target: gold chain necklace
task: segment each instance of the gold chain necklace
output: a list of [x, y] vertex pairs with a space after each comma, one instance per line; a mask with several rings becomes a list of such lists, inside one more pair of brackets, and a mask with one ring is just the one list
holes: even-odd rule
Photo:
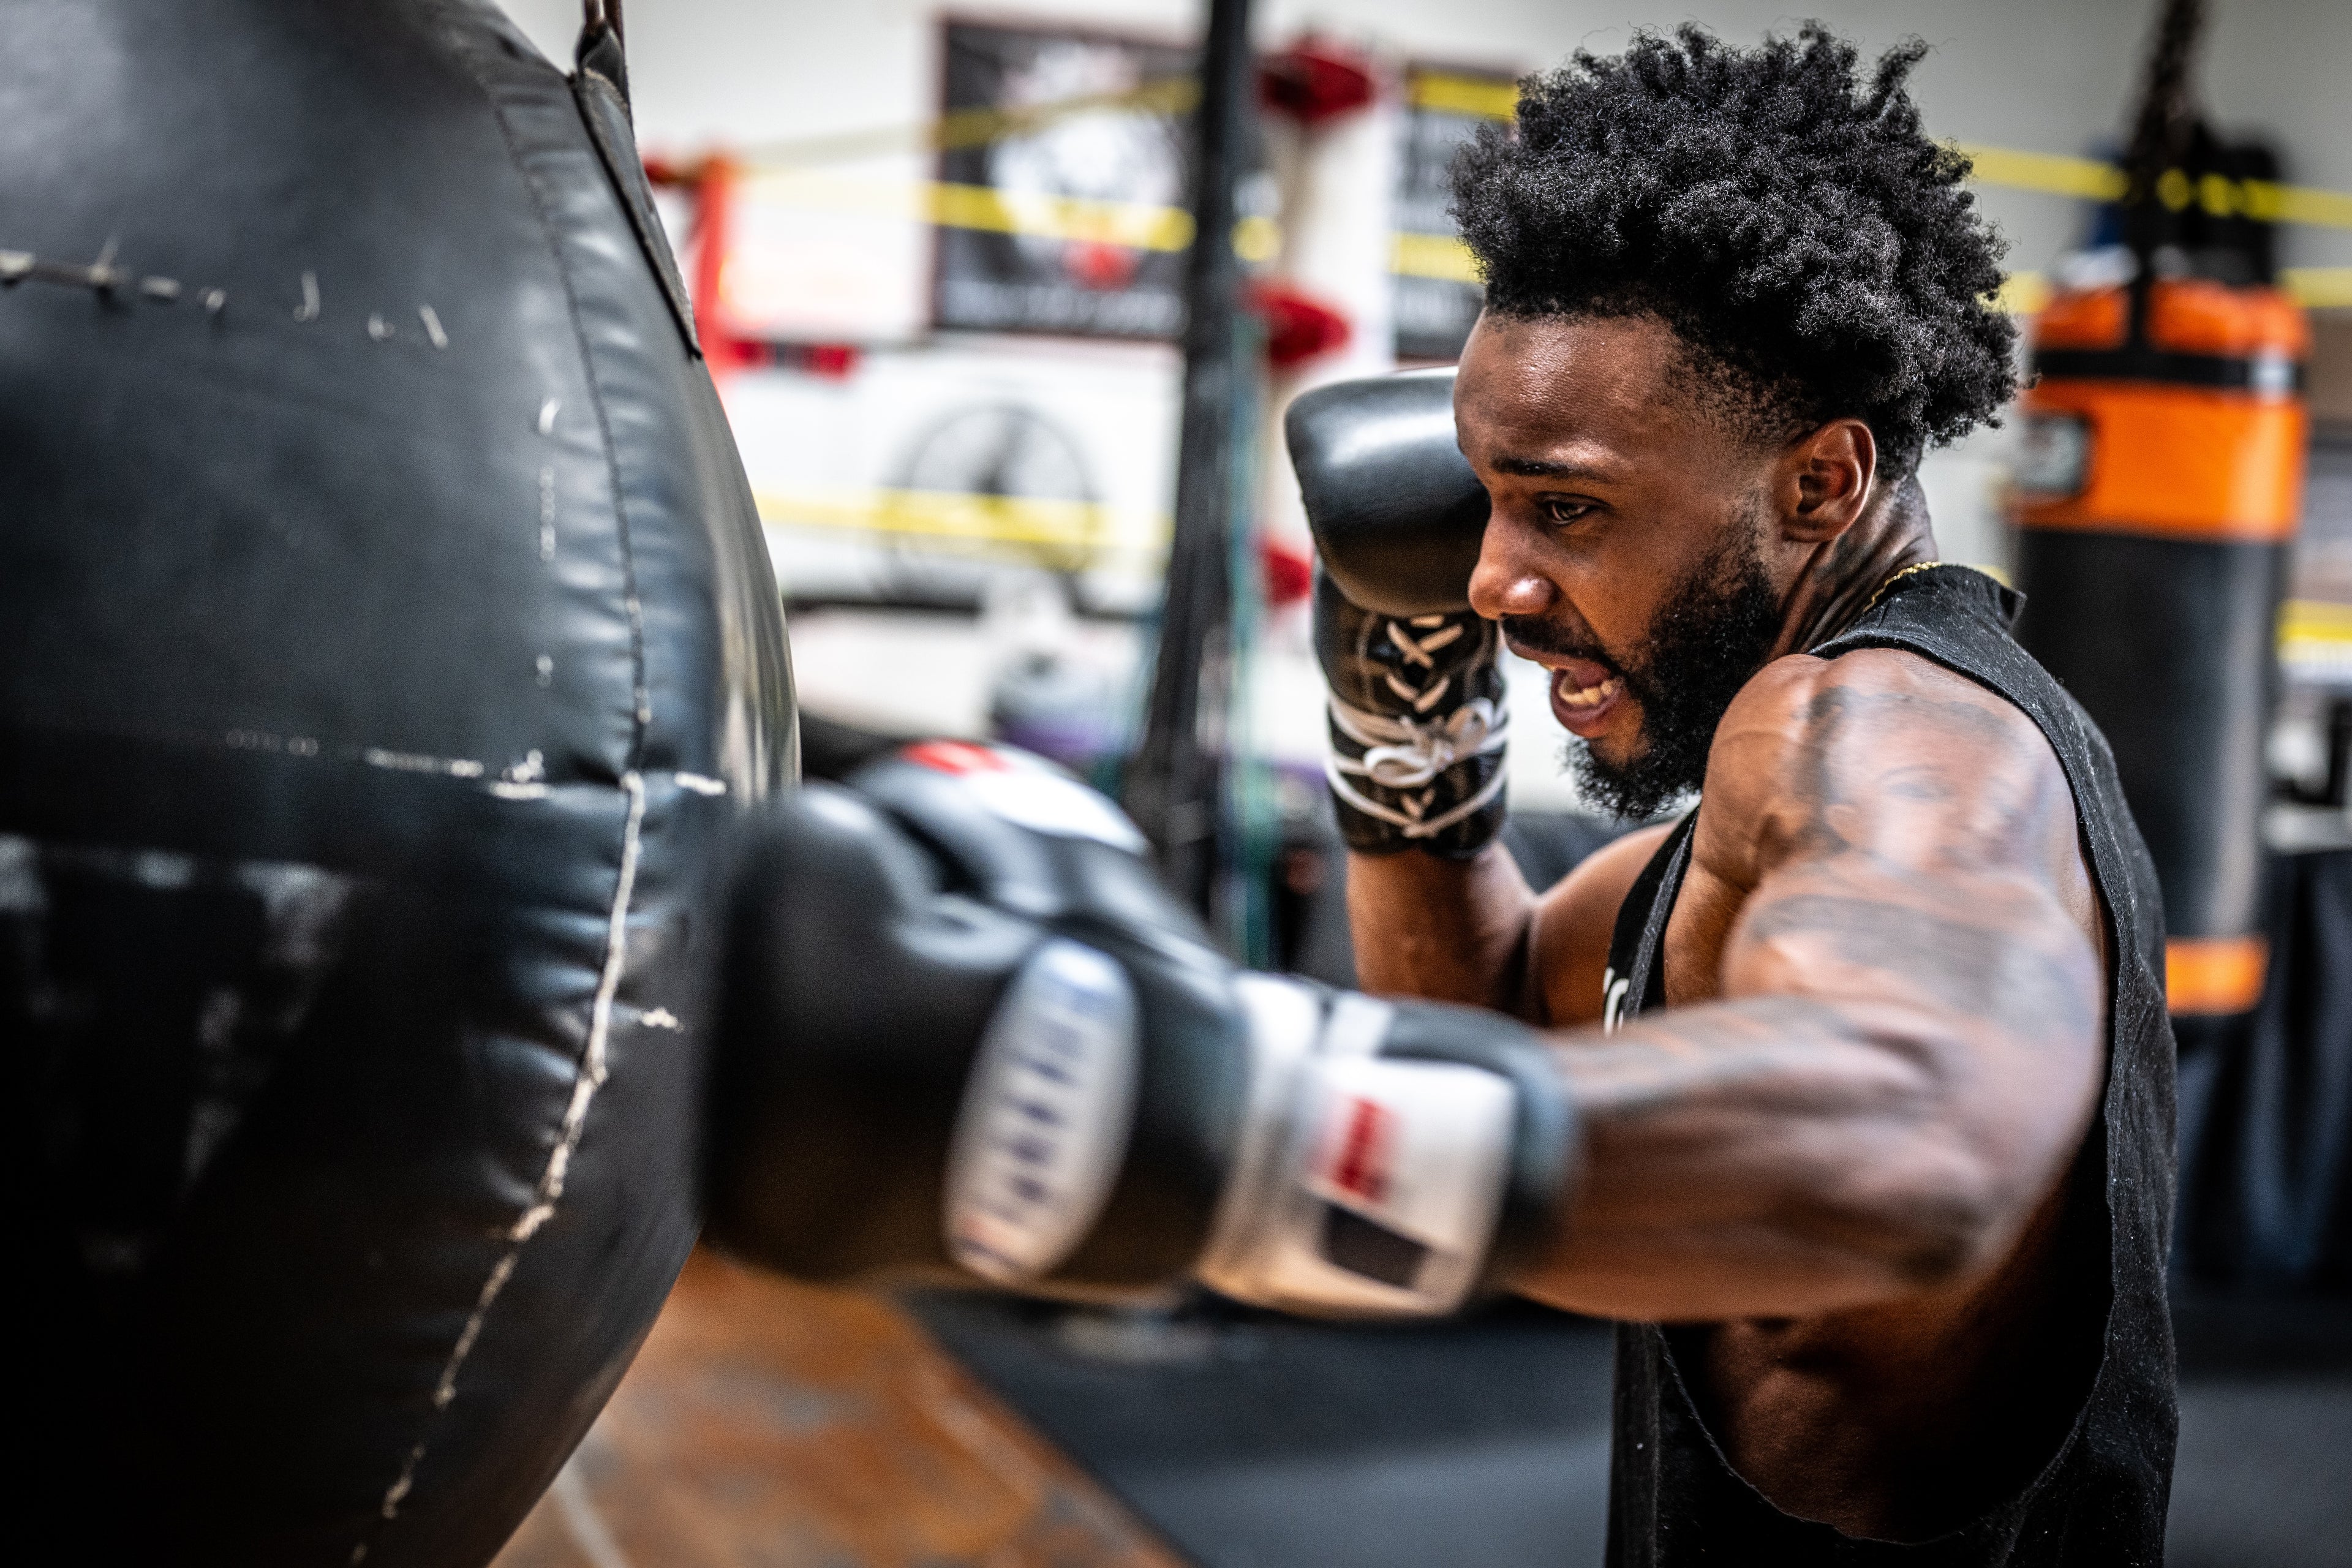
[[1878, 585], [1871, 599], [1855, 617], [1857, 621], [1862, 615], [1867, 615], [1895, 584], [1911, 575], [1953, 564], [1940, 561], [1927, 561], [1914, 563], [1891, 574]]

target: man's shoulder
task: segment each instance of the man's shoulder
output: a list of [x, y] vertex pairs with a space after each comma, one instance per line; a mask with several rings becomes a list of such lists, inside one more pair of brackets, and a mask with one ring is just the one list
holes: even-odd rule
[[1774, 860], [1790, 837], [1817, 828], [1834, 812], [1876, 816], [1934, 804], [1936, 817], [2002, 816], [2008, 801], [2064, 786], [2058, 756], [2031, 715], [1989, 687], [1918, 653], [1873, 647], [1828, 658], [1795, 654], [1769, 663], [1740, 690], [1717, 728], [1707, 768], [1700, 849], [1714, 863], [1735, 866], [1753, 856]]
[[1990, 715], [2005, 725], [2022, 726], [2021, 733], [2037, 732], [2032, 720], [2016, 704], [1977, 679], [1908, 648], [1870, 646], [1825, 658], [1811, 654], [1789, 654], [1768, 664], [1739, 690], [1717, 733], [1718, 745], [1727, 732], [1742, 724], [1787, 725], [1791, 721], [1808, 724], [1864, 717], [1874, 724], [1932, 721], [1956, 705]]
[[1932, 742], [1940, 749], [1981, 747], [1993, 755], [2019, 748], [2048, 753], [2050, 745], [2028, 713], [1991, 688], [1920, 654], [1899, 648], [1870, 647], [1826, 658], [1808, 654], [1790, 655], [1769, 663], [1746, 684], [1727, 710], [1712, 744], [1706, 786], [1710, 802], [1764, 763], [1764, 775], [1774, 779], [1780, 768], [1801, 764], [1822, 747]]

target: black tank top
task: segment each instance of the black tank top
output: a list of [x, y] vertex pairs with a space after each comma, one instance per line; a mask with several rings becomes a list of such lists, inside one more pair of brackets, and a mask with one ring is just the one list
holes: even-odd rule
[[[2069, 1200], [2074, 1236], [2061, 1250], [2059, 1297], [2070, 1317], [2104, 1328], [2094, 1373], [2086, 1342], [2080, 1371], [2088, 1391], [2048, 1463], [2015, 1493], [1954, 1531], [1915, 1544], [1863, 1540], [1781, 1511], [1734, 1471], [1708, 1430], [1683, 1371], [1692, 1349], [1685, 1331], [1628, 1322], [1618, 1327], [1609, 1555], [1612, 1568], [1685, 1568], [1685, 1564], [1930, 1565], [1937, 1567], [2160, 1564], [2176, 1431], [2173, 1350], [2164, 1280], [2173, 1177], [2174, 1048], [2162, 984], [2162, 920], [2153, 867], [2124, 803], [2107, 744], [2078, 705], [2010, 636], [2021, 598], [1973, 570], [1941, 564], [1897, 576], [1848, 630], [1811, 651], [1823, 658], [1866, 647], [1906, 649], [1976, 681], [2029, 715], [2050, 742], [2069, 781], [2092, 872], [2107, 909], [2111, 1006], [2106, 1091], [2076, 1163]], [[1695, 809], [1660, 847], [1629, 893], [1613, 932], [1607, 1002], [1611, 1023], [1664, 1005], [1663, 938], [1689, 860]]]

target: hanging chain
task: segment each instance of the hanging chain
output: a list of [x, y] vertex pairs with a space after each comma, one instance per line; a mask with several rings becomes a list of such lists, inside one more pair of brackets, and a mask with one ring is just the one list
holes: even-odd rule
[[2144, 94], [2126, 159], [2128, 186], [2123, 202], [2128, 206], [2153, 201], [2157, 182], [2186, 154], [2196, 115], [2190, 76], [2191, 58], [2205, 21], [2202, 0], [2169, 0], [2160, 16], [2150, 53]]

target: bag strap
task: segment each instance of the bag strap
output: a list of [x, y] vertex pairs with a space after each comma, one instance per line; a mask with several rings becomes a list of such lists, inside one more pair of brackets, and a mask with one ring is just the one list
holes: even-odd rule
[[610, 82], [626, 109], [630, 101], [626, 70], [622, 0], [583, 0], [583, 26], [575, 49], [575, 63], [581, 71], [592, 71]]

